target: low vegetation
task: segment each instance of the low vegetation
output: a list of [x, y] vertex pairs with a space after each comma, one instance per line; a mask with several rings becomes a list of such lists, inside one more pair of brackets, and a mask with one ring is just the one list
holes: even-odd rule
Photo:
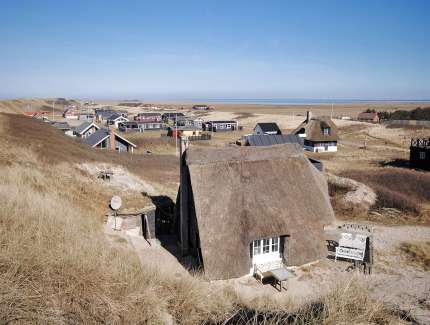
[[[106, 151], [102, 152], [95, 150], [79, 142], [79, 140], [62, 135], [60, 131], [38, 120], [33, 119], [20, 115], [16, 115], [0, 114], [0, 119], [4, 120], [5, 134], [3, 141], [19, 148], [27, 148], [36, 154], [43, 164], [49, 165], [66, 163], [98, 162], [124, 166], [131, 172], [147, 180], [157, 182], [161, 179], [166, 182], [177, 182], [179, 168], [178, 159], [172, 154], [153, 155], [139, 154], [130, 155], [126, 154], [120, 155], [114, 152], [110, 152]], [[21, 159], [15, 155], [10, 149], [3, 152], [8, 155], [8, 159], [4, 158], [10, 163]]]
[[430, 218], [428, 211], [428, 205], [430, 202], [430, 176], [428, 173], [398, 168], [382, 168], [377, 170], [373, 170], [347, 171], [342, 173], [342, 177], [348, 177], [365, 184], [374, 190], [377, 194], [377, 202], [371, 209], [378, 210], [385, 208], [394, 208], [411, 217], [413, 221], [424, 223], [430, 223]]
[[[378, 115], [381, 120], [425, 120], [429, 121], [430, 119], [430, 107], [421, 108], [419, 107], [413, 110], [397, 110], [393, 112], [384, 111], [378, 112]], [[369, 110], [365, 111], [368, 112], [377, 112], [374, 110]]]
[[430, 271], [430, 240], [425, 242], [405, 242], [400, 245], [400, 251], [407, 260], [409, 264], [414, 264], [421, 268], [425, 271]]
[[341, 219], [360, 219], [360, 218], [364, 219], [366, 216], [368, 211], [360, 205], [351, 203], [344, 200], [345, 194], [347, 194], [350, 189], [347, 187], [336, 184], [332, 182], [329, 182], [329, 193], [332, 206], [336, 216]]

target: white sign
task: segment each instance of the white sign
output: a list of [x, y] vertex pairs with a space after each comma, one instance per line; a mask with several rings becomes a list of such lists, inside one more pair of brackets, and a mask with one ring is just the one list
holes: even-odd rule
[[364, 251], [366, 248], [366, 244], [367, 236], [361, 234], [343, 233], [342, 232], [339, 242], [339, 246], [344, 247], [352, 248], [362, 250]]
[[340, 257], [341, 258], [345, 258], [362, 261], [364, 260], [365, 251], [363, 250], [351, 248], [349, 248], [338, 246], [340, 247], [336, 247], [336, 258]]

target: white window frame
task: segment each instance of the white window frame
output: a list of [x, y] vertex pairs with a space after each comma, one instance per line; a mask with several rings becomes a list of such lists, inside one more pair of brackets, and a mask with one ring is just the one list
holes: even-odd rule
[[251, 252], [252, 256], [251, 260], [252, 266], [250, 270], [250, 274], [253, 274], [256, 265], [261, 267], [271, 265], [274, 263], [282, 262], [283, 258], [281, 254], [281, 242], [280, 237], [273, 237], [269, 238], [265, 238], [254, 240], [251, 244]]
[[424, 151], [420, 151], [419, 154], [420, 159], [422, 160], [426, 159], [426, 152]]
[[279, 253], [280, 251], [280, 237], [272, 237], [270, 238], [266, 238], [255, 240], [252, 243], [252, 250], [253, 256], [269, 254], [274, 253]]

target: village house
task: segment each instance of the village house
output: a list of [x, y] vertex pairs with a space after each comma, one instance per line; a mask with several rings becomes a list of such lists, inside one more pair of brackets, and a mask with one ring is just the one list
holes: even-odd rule
[[113, 126], [116, 128], [118, 128], [119, 123], [128, 122], [129, 120], [122, 115], [118, 113], [114, 113], [106, 119], [106, 125], [109, 126]]
[[154, 122], [158, 123], [162, 122], [162, 117], [160, 113], [145, 112], [143, 113], [138, 113], [134, 118], [135, 121], [140, 122]]
[[66, 122], [52, 121], [48, 122], [54, 127], [56, 128], [65, 134], [69, 136], [73, 136], [73, 131], [69, 124]]
[[122, 132], [139, 131], [140, 131], [138, 122], [134, 121], [129, 121], [127, 122], [122, 122], [118, 124], [118, 130]]
[[167, 112], [162, 115], [162, 120], [166, 123], [175, 123], [176, 119], [181, 118], [185, 116], [183, 113], [179, 112]]
[[337, 127], [330, 118], [326, 117], [312, 117], [311, 112], [307, 112], [307, 116], [305, 121], [298, 126], [292, 133], [298, 135], [304, 139], [304, 148], [309, 151], [316, 152], [337, 152], [337, 144], [338, 136]]
[[184, 116], [177, 119], [174, 125], [179, 127], [183, 127], [194, 128], [202, 129], [203, 121], [201, 118], [187, 117]]
[[208, 131], [216, 132], [225, 131], [232, 131], [237, 130], [239, 129], [239, 125], [237, 121], [229, 120], [225, 120], [227, 121], [210, 121], [203, 123], [203, 130]]
[[117, 134], [112, 128], [110, 129], [101, 128], [97, 131], [84, 139], [82, 142], [94, 148], [104, 149], [111, 150], [115, 150], [119, 152], [129, 152], [133, 153], [133, 151], [137, 146], [131, 142], [123, 137]]
[[324, 227], [334, 222], [334, 214], [331, 206], [326, 178], [305, 157], [302, 148], [294, 143], [265, 147], [239, 147], [213, 148], [189, 147], [182, 156], [180, 171], [180, 185], [177, 204], [179, 214], [177, 222], [181, 252], [185, 256], [195, 256], [208, 279], [225, 279], [270, 272], [277, 270], [285, 270], [285, 266], [299, 266], [325, 257], [327, 252], [324, 231]]
[[85, 138], [96, 132], [96, 131], [100, 129], [100, 127], [94, 123], [92, 122], [85, 122], [83, 123], [74, 129], [74, 132], [73, 132], [76, 137]]
[[411, 167], [426, 170], [430, 170], [430, 138], [426, 139], [421, 139], [411, 139], [410, 150], [410, 163]]
[[107, 118], [111, 116], [111, 115], [115, 113], [115, 111], [114, 110], [100, 109], [96, 109], [95, 112], [95, 117], [96, 121], [101, 123], [106, 122]]
[[78, 120], [79, 118], [80, 113], [79, 109], [75, 108], [68, 108], [70, 109], [66, 109], [63, 113], [63, 117], [67, 119], [71, 119]]
[[189, 127], [169, 127], [168, 129], [167, 136], [175, 138], [190, 137], [201, 137], [203, 133], [201, 129]]
[[272, 122], [268, 123], [257, 123], [254, 129], [253, 133], [256, 135], [278, 135], [282, 134], [282, 133], [277, 124]]
[[150, 131], [153, 130], [160, 130], [164, 128], [164, 123], [162, 122], [139, 122], [141, 121], [137, 122], [139, 128], [142, 132], [146, 130]]
[[362, 122], [375, 123], [379, 123], [379, 117], [377, 112], [363, 112], [359, 114], [358, 115], [358, 120]]
[[113, 110], [113, 109], [106, 108], [102, 108], [100, 109], [96, 109], [95, 111], [95, 115], [96, 121], [100, 122], [101, 123], [105, 123], [109, 117], [111, 117], [114, 113], [119, 114], [124, 117], [127, 118], [128, 114], [126, 111]]
[[[282, 144], [295, 144], [303, 148], [304, 144], [303, 138], [293, 134], [272, 134], [268, 135], [247, 135], [242, 137], [237, 143], [238, 145], [249, 146], [258, 146], [256, 147], [265, 146], [270, 146]], [[324, 169], [323, 163], [321, 161], [308, 157], [308, 159], [312, 164], [315, 167], [320, 171], [323, 171]]]
[[207, 105], [195, 105], [191, 108], [194, 110], [208, 110], [211, 108]]

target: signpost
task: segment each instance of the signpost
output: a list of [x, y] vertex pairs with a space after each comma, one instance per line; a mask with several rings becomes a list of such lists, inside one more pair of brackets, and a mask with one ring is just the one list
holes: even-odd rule
[[363, 262], [364, 260], [366, 248], [367, 236], [362, 234], [342, 233], [339, 241], [339, 245], [336, 249], [335, 259], [339, 258], [345, 258]]
[[336, 247], [336, 260], [338, 257], [343, 258], [351, 259], [355, 260], [362, 261], [364, 260], [365, 251], [357, 249], [342, 247]]

